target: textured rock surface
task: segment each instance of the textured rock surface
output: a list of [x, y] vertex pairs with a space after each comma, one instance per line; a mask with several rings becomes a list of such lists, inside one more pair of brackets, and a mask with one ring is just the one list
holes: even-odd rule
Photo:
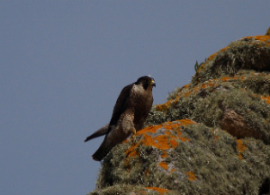
[[190, 83], [176, 90], [169, 95], [168, 101], [163, 104], [154, 106], [147, 120], [148, 127], [140, 131], [135, 135], [113, 149], [105, 158], [102, 165], [97, 183], [97, 189], [89, 194], [109, 194], [189, 194], [193, 195], [200, 194], [218, 195], [235, 194], [265, 194], [269, 188], [270, 164], [270, 74], [270, 36], [255, 36], [253, 37], [245, 37], [230, 44], [225, 48], [210, 56], [205, 62], [200, 64], [195, 75]]
[[[270, 36], [256, 36], [243, 38], [232, 43], [227, 47], [210, 56], [205, 62], [201, 64], [191, 82], [183, 87], [175, 90], [169, 97], [167, 102], [163, 104], [154, 107], [148, 121], [148, 125], [157, 124], [161, 122], [177, 120], [185, 118], [189, 118], [197, 122], [201, 122], [210, 127], [223, 127], [233, 135], [242, 138], [248, 136], [253, 136], [264, 141], [268, 145], [270, 141], [270, 127], [269, 123], [270, 119], [270, 77], [269, 73], [270, 67]], [[228, 119], [233, 112], [235, 116], [234, 124], [226, 124], [226, 121], [234, 119]]]

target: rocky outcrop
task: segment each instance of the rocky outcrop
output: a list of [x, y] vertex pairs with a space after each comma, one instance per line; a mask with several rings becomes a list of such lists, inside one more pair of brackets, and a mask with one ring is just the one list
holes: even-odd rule
[[147, 121], [147, 127], [114, 148], [105, 158], [102, 165], [97, 183], [97, 189], [89, 194], [95, 195], [124, 194], [187, 194], [194, 195], [205, 194], [210, 195], [243, 194], [265, 194], [269, 191], [270, 161], [270, 78], [269, 74], [270, 68], [270, 36], [255, 36], [253, 37], [245, 37], [234, 42], [212, 55], [204, 62], [199, 65], [191, 83], [177, 89], [169, 95], [167, 102], [153, 107]]
[[227, 131], [238, 138], [251, 137], [261, 140], [268, 144], [270, 143], [270, 127], [269, 123], [270, 119], [270, 76], [268, 71], [270, 70], [270, 36], [257, 36], [253, 37], [246, 37], [236, 41], [212, 55], [203, 63], [201, 63], [195, 75], [190, 83], [181, 88], [175, 90], [169, 97], [167, 102], [163, 104], [155, 106], [148, 120], [148, 124], [157, 124], [161, 122], [170, 121], [188, 118], [204, 124], [210, 127], [218, 127]]

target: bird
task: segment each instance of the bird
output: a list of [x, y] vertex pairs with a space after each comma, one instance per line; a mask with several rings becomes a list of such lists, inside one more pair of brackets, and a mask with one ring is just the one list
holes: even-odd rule
[[153, 99], [152, 88], [157, 86], [153, 77], [147, 76], [143, 76], [139, 78], [138, 77], [137, 81], [124, 87], [120, 93], [115, 104], [110, 122], [96, 131], [85, 139], [84, 142], [86, 142], [92, 139], [100, 136], [105, 135], [105, 137], [102, 143], [95, 153], [92, 156], [93, 160], [100, 161], [109, 153], [111, 149], [126, 139], [131, 135], [134, 135], [138, 131], [142, 129], [145, 121], [151, 109], [153, 103]]

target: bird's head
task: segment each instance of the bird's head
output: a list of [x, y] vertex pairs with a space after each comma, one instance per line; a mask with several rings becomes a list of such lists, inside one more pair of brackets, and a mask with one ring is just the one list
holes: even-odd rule
[[140, 77], [135, 84], [140, 85], [142, 85], [145, 90], [151, 89], [151, 91], [153, 87], [156, 87], [156, 84], [154, 78], [153, 78], [149, 76], [142, 76], [144, 77]]

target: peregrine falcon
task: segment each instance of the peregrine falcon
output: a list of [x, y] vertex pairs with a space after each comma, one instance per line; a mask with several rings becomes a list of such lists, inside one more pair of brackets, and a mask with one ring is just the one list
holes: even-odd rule
[[153, 86], [156, 86], [154, 79], [148, 76], [143, 76], [138, 79], [135, 83], [130, 84], [123, 88], [118, 98], [114, 107], [112, 116], [110, 122], [106, 125], [98, 130], [94, 133], [86, 138], [85, 141], [86, 142], [94, 138], [104, 135], [106, 135], [101, 145], [96, 152], [92, 155], [93, 159], [97, 161], [101, 161], [113, 147], [120, 143], [130, 136], [131, 134], [135, 134], [137, 131], [142, 129], [145, 121], [152, 106], [153, 100], [152, 90]]

